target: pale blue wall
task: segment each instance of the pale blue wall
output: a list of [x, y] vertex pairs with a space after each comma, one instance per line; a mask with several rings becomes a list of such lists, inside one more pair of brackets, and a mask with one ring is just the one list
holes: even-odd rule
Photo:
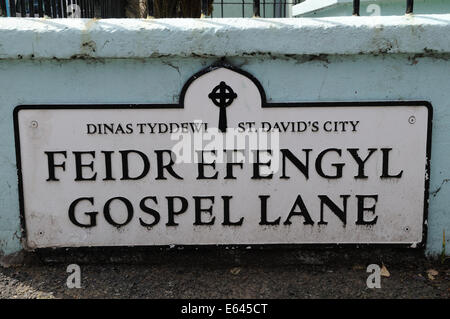
[[433, 104], [434, 110], [427, 253], [436, 256], [442, 252], [443, 231], [447, 232], [447, 247], [450, 247], [450, 93], [448, 86], [450, 75], [450, 14], [369, 18], [349, 17], [314, 19], [109, 19], [105, 20], [61, 19], [28, 19], [0, 18], [0, 254], [12, 254], [22, 249], [21, 242], [18, 191], [13, 128], [13, 108], [20, 104], [171, 103], [175, 102], [185, 81], [195, 73], [224, 56], [232, 63], [256, 76], [263, 85], [269, 100], [274, 102], [331, 101], [428, 100]]
[[[353, 101], [388, 100], [427, 100], [433, 104], [434, 112], [430, 199], [429, 227], [427, 252], [435, 255], [441, 253], [443, 229], [450, 235], [450, 183], [446, 182], [450, 175], [450, 94], [447, 87], [450, 71], [450, 56], [415, 58], [405, 55], [375, 56], [326, 56], [319, 60], [257, 57], [247, 58], [229, 58], [230, 62], [253, 74], [261, 81], [269, 100], [282, 102], [291, 101]], [[0, 169], [0, 250], [7, 254], [20, 250], [19, 212], [12, 112], [17, 104], [88, 103], [172, 103], [176, 100], [184, 82], [196, 72], [214, 62], [216, 58], [166, 58], [164, 59], [87, 61], [83, 60], [63, 61], [0, 61], [0, 144], [0, 156], [2, 164]]]

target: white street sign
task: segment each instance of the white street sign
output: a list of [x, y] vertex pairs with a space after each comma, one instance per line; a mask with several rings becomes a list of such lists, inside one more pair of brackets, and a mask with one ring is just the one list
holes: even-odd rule
[[78, 105], [18, 106], [15, 112], [16, 136], [23, 222], [28, 248], [94, 246], [251, 244], [403, 244], [415, 247], [422, 243], [425, 222], [430, 136], [431, 106], [425, 102], [309, 103], [268, 103], [261, 85], [251, 75], [226, 65], [211, 68], [194, 76], [185, 86], [180, 97], [180, 104], [158, 105]]

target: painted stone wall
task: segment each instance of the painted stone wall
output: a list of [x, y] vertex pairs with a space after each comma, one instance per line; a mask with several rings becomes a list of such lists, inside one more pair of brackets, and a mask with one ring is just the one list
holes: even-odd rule
[[186, 19], [158, 20], [56, 20], [0, 18], [0, 165], [0, 253], [6, 255], [22, 250], [13, 122], [13, 109], [18, 104], [171, 103], [178, 101], [180, 91], [186, 80], [199, 70], [222, 58], [257, 77], [263, 86], [269, 102], [424, 100], [431, 102], [434, 108], [428, 225], [427, 254], [436, 256], [442, 252], [443, 232], [447, 232], [447, 248], [450, 242], [450, 92], [447, 87], [450, 73], [450, 15], [427, 15], [407, 17], [296, 19], [238, 19], [196, 20]]

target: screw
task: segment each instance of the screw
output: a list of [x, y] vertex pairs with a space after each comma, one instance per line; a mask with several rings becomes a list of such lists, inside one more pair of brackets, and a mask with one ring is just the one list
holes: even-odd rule
[[32, 121], [31, 122], [31, 127], [33, 128], [37, 128], [38, 126], [38, 122], [34, 120]]
[[410, 116], [408, 120], [408, 121], [410, 124], [414, 124], [416, 121], [416, 120], [415, 116]]
[[405, 228], [404, 226], [404, 231], [407, 232], [409, 232], [410, 229], [407, 225]]

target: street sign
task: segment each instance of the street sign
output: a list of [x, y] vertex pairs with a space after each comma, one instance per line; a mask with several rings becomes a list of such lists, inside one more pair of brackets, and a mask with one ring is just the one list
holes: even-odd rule
[[16, 107], [15, 122], [21, 208], [27, 247], [31, 249], [49, 247], [190, 245], [329, 244], [398, 244], [414, 247], [420, 246], [424, 240], [430, 151], [431, 107], [427, 102], [410, 102], [268, 103], [261, 83], [249, 74], [224, 63], [209, 68], [193, 76], [182, 89], [179, 104], [103, 105], [37, 105]]

